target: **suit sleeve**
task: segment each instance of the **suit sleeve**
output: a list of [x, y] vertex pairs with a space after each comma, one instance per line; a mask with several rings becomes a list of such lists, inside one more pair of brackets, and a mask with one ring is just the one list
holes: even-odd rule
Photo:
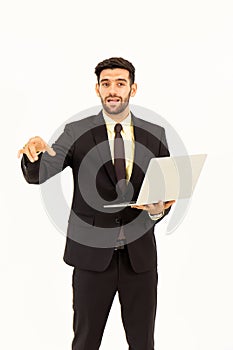
[[52, 147], [56, 153], [54, 157], [49, 155], [47, 152], [39, 154], [38, 161], [33, 162], [33, 163], [29, 161], [26, 155], [23, 155], [21, 163], [21, 168], [25, 179], [28, 183], [33, 184], [40, 184], [44, 182], [53, 176], [60, 172], [68, 166], [72, 166], [72, 159], [74, 144], [75, 140], [72, 134], [72, 130], [69, 124], [67, 124], [63, 132], [57, 140], [52, 146]]

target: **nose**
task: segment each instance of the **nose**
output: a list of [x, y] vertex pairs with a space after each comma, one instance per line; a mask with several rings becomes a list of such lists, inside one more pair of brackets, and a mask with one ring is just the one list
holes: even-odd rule
[[116, 89], [114, 84], [111, 84], [109, 87], [109, 94], [114, 95], [112, 96], [116, 95]]

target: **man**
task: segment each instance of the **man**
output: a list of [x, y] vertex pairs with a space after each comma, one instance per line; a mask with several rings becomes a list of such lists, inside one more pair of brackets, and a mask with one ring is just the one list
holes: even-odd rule
[[122, 58], [113, 57], [98, 64], [95, 70], [97, 76], [96, 93], [100, 97], [103, 109], [99, 114], [66, 125], [64, 132], [51, 147], [40, 137], [32, 137], [19, 153], [23, 154], [22, 168], [26, 181], [33, 184], [42, 183], [68, 166], [72, 168], [74, 180], [74, 189], [72, 206], [69, 221], [64, 259], [66, 263], [74, 267], [73, 278], [74, 336], [72, 350], [99, 350], [104, 329], [114, 296], [118, 292], [121, 305], [122, 319], [126, 334], [127, 341], [131, 350], [154, 350], [154, 325], [156, 309], [157, 285], [157, 266], [156, 245], [154, 235], [154, 227], [168, 212], [174, 201], [140, 206], [135, 206], [111, 210], [104, 208], [104, 204], [133, 200], [137, 198], [144, 175], [151, 158], [169, 156], [164, 129], [158, 125], [152, 124], [136, 117], [130, 112], [129, 101], [136, 93], [135, 68], [130, 62]]

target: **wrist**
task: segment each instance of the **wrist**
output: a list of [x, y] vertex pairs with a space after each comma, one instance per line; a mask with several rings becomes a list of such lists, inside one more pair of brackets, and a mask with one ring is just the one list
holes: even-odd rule
[[156, 220], [157, 220], [163, 217], [164, 215], [164, 209], [162, 212], [153, 214], [152, 213], [148, 213], [151, 219]]

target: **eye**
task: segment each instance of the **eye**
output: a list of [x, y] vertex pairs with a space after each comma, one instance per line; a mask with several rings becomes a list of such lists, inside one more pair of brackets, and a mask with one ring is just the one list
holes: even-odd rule
[[104, 87], [108, 87], [109, 85], [109, 83], [105, 82], [100, 84], [102, 85], [100, 86]]

